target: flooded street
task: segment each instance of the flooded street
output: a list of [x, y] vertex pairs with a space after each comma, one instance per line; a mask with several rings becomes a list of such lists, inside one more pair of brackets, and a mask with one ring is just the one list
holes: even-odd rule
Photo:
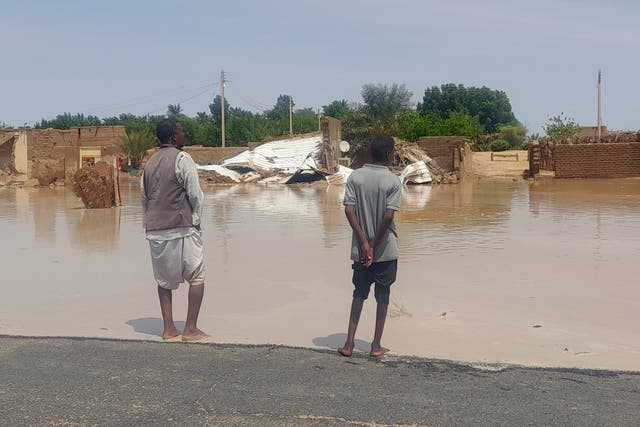
[[[531, 184], [519, 181], [467, 181], [451, 186], [412, 186], [404, 189], [402, 210], [396, 218], [400, 241], [398, 280], [392, 287], [391, 302], [383, 343], [398, 354], [479, 362], [501, 362], [547, 366], [570, 366], [640, 370], [640, 214], [640, 179], [610, 180], [563, 180], [543, 179]], [[280, 344], [334, 349], [344, 343], [352, 291], [349, 255], [351, 233], [341, 206], [343, 187], [238, 185], [205, 188], [206, 202], [203, 223], [207, 280], [199, 327], [212, 335], [215, 342]], [[103, 337], [159, 340], [162, 325], [147, 243], [142, 229], [138, 182], [130, 179], [122, 184], [122, 208], [87, 211], [68, 188], [0, 188], [1, 267], [0, 334]], [[373, 333], [375, 305], [373, 292], [364, 308], [355, 348], [367, 352]], [[186, 316], [186, 286], [174, 295], [174, 316], [180, 329]]]

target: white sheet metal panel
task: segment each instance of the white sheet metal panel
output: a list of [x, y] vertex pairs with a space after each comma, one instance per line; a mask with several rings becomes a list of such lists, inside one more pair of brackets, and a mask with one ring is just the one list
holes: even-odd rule
[[320, 153], [322, 139], [321, 135], [308, 138], [280, 140], [263, 144], [253, 149], [242, 152], [237, 155], [227, 159], [221, 164], [224, 166], [247, 166], [258, 171], [266, 171], [272, 173], [276, 173], [281, 172], [287, 174], [293, 174], [301, 168], [310, 153], [313, 157], [317, 157]]
[[350, 175], [353, 171], [353, 169], [340, 165], [339, 166], [338, 172], [334, 174], [326, 176], [325, 178], [327, 182], [331, 185], [345, 185]]
[[418, 184], [427, 183], [431, 182], [432, 180], [431, 174], [424, 161], [421, 160], [415, 163], [406, 166], [401, 175], [400, 174], [400, 179], [403, 184], [410, 182]]

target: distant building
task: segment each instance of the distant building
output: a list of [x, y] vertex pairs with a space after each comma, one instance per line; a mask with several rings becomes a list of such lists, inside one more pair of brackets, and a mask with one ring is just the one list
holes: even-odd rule
[[34, 178], [39, 180], [41, 185], [46, 185], [57, 180], [70, 180], [77, 170], [86, 164], [91, 164], [102, 160], [111, 163], [122, 154], [120, 145], [125, 133], [125, 128], [121, 126], [94, 126], [90, 127], [77, 127], [66, 130], [52, 129], [0, 129], [0, 169], [10, 168], [21, 174], [25, 174], [28, 179]]
[[[598, 127], [596, 126], [581, 126], [580, 128], [580, 132], [577, 136], [581, 138], [584, 137], [597, 138], [598, 136]], [[601, 126], [601, 136], [607, 134], [607, 127], [605, 126]]]

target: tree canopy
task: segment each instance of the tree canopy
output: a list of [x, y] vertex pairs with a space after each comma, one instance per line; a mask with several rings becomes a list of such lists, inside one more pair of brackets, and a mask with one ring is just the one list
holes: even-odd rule
[[440, 87], [434, 86], [425, 90], [423, 102], [418, 104], [417, 110], [423, 115], [436, 114], [444, 118], [449, 117], [451, 113], [455, 112], [467, 114], [471, 116], [477, 116], [480, 123], [486, 131], [492, 133], [497, 131], [501, 125], [517, 125], [518, 121], [513, 114], [510, 102], [505, 92], [484, 87], [479, 88], [449, 83], [441, 85]]

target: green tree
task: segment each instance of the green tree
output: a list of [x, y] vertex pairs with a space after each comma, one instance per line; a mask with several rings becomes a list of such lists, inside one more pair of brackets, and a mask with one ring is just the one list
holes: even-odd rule
[[484, 129], [480, 124], [477, 116], [473, 117], [467, 114], [458, 112], [452, 112], [447, 118], [443, 118], [436, 114], [430, 114], [426, 116], [422, 116], [416, 111], [411, 111], [402, 114], [399, 119], [397, 135], [401, 138], [410, 141], [415, 141], [423, 136], [464, 136], [473, 139], [484, 133]]
[[167, 115], [169, 118], [176, 119], [182, 117], [183, 110], [180, 104], [169, 104], [167, 108]]
[[361, 93], [364, 103], [364, 109], [368, 116], [373, 120], [384, 124], [388, 124], [393, 121], [396, 115], [411, 108], [411, 102], [412, 92], [408, 90], [404, 84], [400, 85], [394, 83], [390, 86], [378, 84], [365, 84], [362, 88]]
[[314, 132], [318, 131], [318, 117], [315, 111], [311, 108], [305, 108], [294, 111], [292, 119], [293, 123], [292, 125], [294, 133], [307, 133]]
[[[217, 95], [209, 106], [209, 110], [213, 119], [214, 123], [221, 127], [222, 115], [222, 111], [221, 107], [222, 103], [222, 97], [219, 95]], [[225, 99], [225, 111], [224, 109], [225, 115], [225, 120], [230, 116], [230, 112], [231, 106], [227, 99]]]
[[348, 112], [342, 119], [342, 137], [354, 146], [363, 145], [370, 143], [372, 137], [376, 131], [373, 127], [371, 119], [368, 116], [362, 109], [356, 109]]
[[[264, 115], [267, 121], [266, 124], [268, 133], [273, 136], [286, 135], [289, 131], [289, 125], [290, 95], [280, 94], [274, 106], [271, 110], [266, 111]], [[291, 100], [291, 109], [295, 104]]]
[[580, 132], [580, 127], [573, 118], [565, 117], [563, 112], [558, 115], [548, 118], [546, 125], [542, 126], [548, 137], [559, 139], [568, 139], [576, 137]]
[[228, 123], [227, 132], [228, 139], [231, 145], [236, 146], [246, 146], [248, 142], [259, 141], [268, 135], [266, 127], [266, 120], [262, 115], [253, 113], [239, 108], [232, 108], [230, 111], [230, 119]]
[[49, 120], [43, 119], [38, 123], [36, 123], [35, 128], [42, 129], [50, 128], [59, 129], [68, 129], [72, 127], [93, 126], [98, 126], [102, 125], [102, 121], [98, 117], [90, 115], [86, 116], [82, 113], [78, 113], [73, 115], [69, 113], [64, 113], [60, 115], [57, 115], [55, 119]]
[[123, 152], [131, 161], [131, 166], [135, 168], [139, 168], [148, 150], [156, 146], [157, 140], [155, 136], [148, 130], [141, 130], [137, 131], [131, 131], [126, 133], [120, 145]]
[[290, 106], [292, 109], [295, 105], [290, 95], [281, 94], [277, 99], [275, 104], [273, 108], [265, 113], [267, 117], [271, 120], [277, 121], [286, 118], [287, 120], [289, 116]]
[[520, 148], [525, 141], [525, 137], [528, 130], [524, 126], [520, 125], [507, 125], [505, 126], [501, 126], [498, 131], [499, 139], [505, 140], [509, 143], [511, 148]]
[[341, 99], [343, 100], [335, 100], [328, 105], [322, 107], [324, 115], [339, 119], [340, 119], [347, 115], [350, 111], [349, 105], [347, 100]]
[[517, 125], [518, 121], [513, 114], [510, 102], [505, 92], [484, 87], [467, 87], [450, 83], [439, 86], [434, 86], [425, 90], [423, 102], [418, 104], [417, 109], [425, 116], [433, 113], [447, 118], [452, 112], [461, 112], [473, 116], [478, 116], [480, 124], [489, 132], [496, 132], [501, 125]]

